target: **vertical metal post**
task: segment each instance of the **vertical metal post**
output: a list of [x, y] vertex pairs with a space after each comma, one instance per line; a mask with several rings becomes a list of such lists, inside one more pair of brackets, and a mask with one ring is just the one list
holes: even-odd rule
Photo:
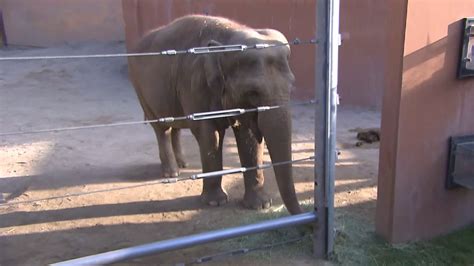
[[315, 94], [317, 100], [315, 120], [315, 208], [318, 213], [318, 221], [314, 235], [314, 253], [317, 258], [326, 258], [333, 251], [334, 241], [334, 178], [336, 155], [336, 116], [338, 100], [337, 88], [338, 52], [338, 46], [340, 45], [339, 22], [339, 0], [317, 0], [316, 9], [316, 21], [317, 37], [319, 44], [316, 49]]

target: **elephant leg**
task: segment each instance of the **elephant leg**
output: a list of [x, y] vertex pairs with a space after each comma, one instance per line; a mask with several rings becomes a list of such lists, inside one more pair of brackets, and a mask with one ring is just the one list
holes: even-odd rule
[[162, 175], [164, 178], [175, 177], [179, 175], [179, 171], [172, 145], [172, 128], [165, 128], [155, 125], [153, 127], [158, 141], [159, 149], [159, 154], [162, 166]]
[[[223, 165], [222, 156], [222, 147], [225, 130], [218, 130], [208, 124], [211, 123], [202, 123], [206, 125], [193, 129], [191, 129], [199, 144], [202, 167], [203, 172], [209, 172], [222, 170]], [[207, 204], [213, 206], [218, 206], [226, 204], [228, 201], [227, 193], [222, 189], [222, 176], [207, 178], [203, 179], [203, 190], [201, 196], [201, 200]]]
[[180, 129], [176, 128], [172, 128], [171, 132], [172, 144], [175, 157], [177, 163], [180, 168], [185, 168], [187, 167], [187, 163], [185, 162], [181, 144], [180, 131]]
[[[250, 128], [242, 126], [238, 127], [233, 127], [233, 129], [236, 139], [240, 159], [242, 167], [253, 167], [263, 163], [263, 151], [264, 147], [263, 140], [259, 141], [254, 135]], [[259, 170], [245, 171], [244, 176], [245, 192], [243, 201], [243, 205], [247, 208], [256, 209], [263, 209], [271, 207], [271, 199], [264, 190], [264, 179], [263, 170]]]

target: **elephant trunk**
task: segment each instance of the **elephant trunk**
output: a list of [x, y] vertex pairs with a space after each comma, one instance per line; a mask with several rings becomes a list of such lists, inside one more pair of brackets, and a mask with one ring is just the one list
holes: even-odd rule
[[[258, 119], [258, 125], [261, 132], [264, 137], [272, 162], [273, 163], [288, 161], [292, 160], [291, 149], [291, 115], [289, 110], [286, 106], [270, 111], [260, 113]], [[287, 209], [291, 214], [298, 214], [302, 212], [301, 208], [297, 199], [292, 173], [292, 164], [286, 164], [278, 166], [274, 166], [274, 170], [280, 194]]]

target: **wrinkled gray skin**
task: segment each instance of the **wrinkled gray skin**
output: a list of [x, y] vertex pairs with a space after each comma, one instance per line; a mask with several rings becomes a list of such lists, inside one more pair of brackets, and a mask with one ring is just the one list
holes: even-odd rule
[[[290, 70], [288, 61], [290, 52], [288, 45], [274, 48], [248, 51], [201, 55], [153, 56], [129, 58], [129, 66], [130, 76], [147, 119], [153, 119], [170, 116], [181, 116], [193, 113], [234, 108], [251, 108], [259, 106], [288, 105], [294, 76]], [[263, 163], [264, 138], [273, 163], [291, 160], [291, 115], [288, 106], [266, 112], [247, 114], [234, 118], [203, 121], [186, 121], [163, 124], [157, 123], [152, 124], [158, 140], [163, 177], [173, 177], [179, 175], [179, 167], [186, 167], [180, 144], [180, 128], [190, 128], [199, 145], [203, 172], [222, 170], [222, 148], [225, 129], [231, 126], [235, 134], [241, 165], [247, 167]], [[165, 26], [152, 31], [145, 36], [133, 52], [157, 52], [171, 49], [182, 50], [195, 47], [235, 44], [252, 45], [258, 43], [278, 44], [287, 42], [286, 38], [278, 31], [269, 29], [255, 30], [224, 18], [192, 15], [180, 18]], [[243, 203], [246, 207], [255, 209], [268, 208], [272, 201], [264, 191], [264, 176], [262, 170], [244, 173], [245, 192]], [[295, 192], [291, 165], [274, 167], [278, 187], [285, 205], [291, 214], [302, 213]], [[203, 180], [202, 201], [214, 206], [225, 204], [229, 200], [221, 185], [221, 177]]]

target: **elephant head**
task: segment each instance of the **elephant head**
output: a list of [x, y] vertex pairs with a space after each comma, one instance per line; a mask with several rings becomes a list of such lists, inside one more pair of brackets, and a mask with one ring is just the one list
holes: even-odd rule
[[[292, 160], [291, 145], [292, 140], [291, 133], [292, 124], [291, 119], [291, 112], [289, 107], [290, 93], [295, 78], [289, 66], [290, 49], [288, 45], [280, 45], [287, 43], [286, 38], [279, 31], [269, 30], [256, 30], [258, 31], [247, 32], [226, 41], [225, 44], [244, 44], [250, 46], [258, 43], [277, 44], [279, 46], [263, 49], [254, 49], [245, 51], [206, 55], [204, 66], [206, 81], [209, 87], [219, 99], [221, 107], [225, 109], [236, 108], [253, 108], [259, 106], [277, 106], [281, 108], [237, 118], [237, 124], [242, 119], [246, 119], [245, 123], [250, 127], [258, 141], [265, 140], [272, 162], [275, 163]], [[301, 209], [296, 196], [292, 174], [292, 164], [273, 166], [280, 194], [286, 207], [291, 214], [301, 213]], [[210, 40], [207, 45], [222, 45], [220, 41]]]

